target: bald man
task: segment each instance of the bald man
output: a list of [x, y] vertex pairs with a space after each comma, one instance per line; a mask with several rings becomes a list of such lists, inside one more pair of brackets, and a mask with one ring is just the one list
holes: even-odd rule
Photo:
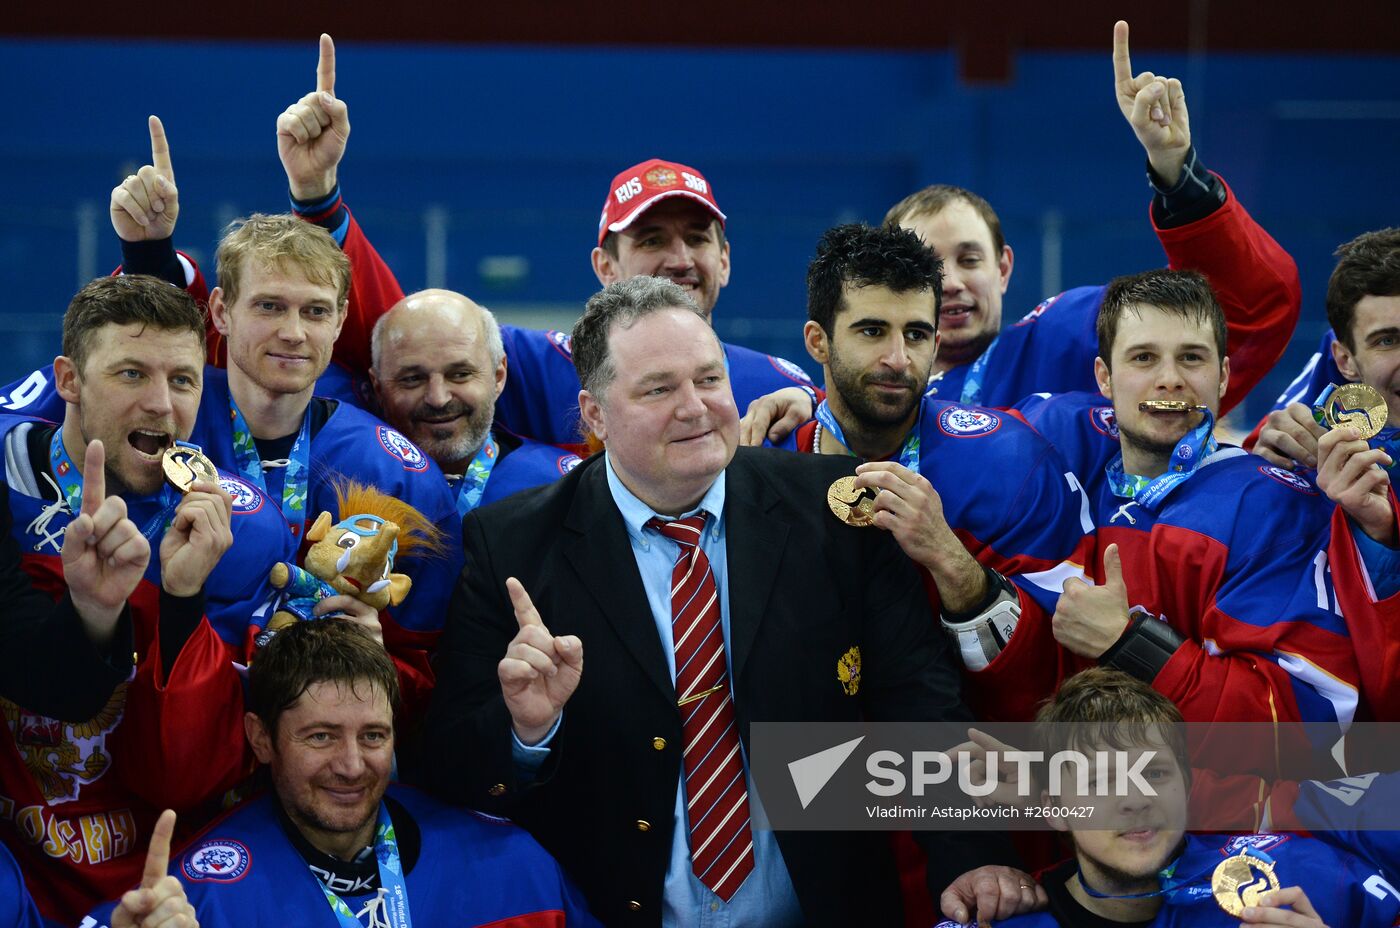
[[494, 406], [507, 381], [507, 364], [499, 326], [492, 313], [463, 295], [449, 290], [429, 289], [410, 294], [393, 306], [377, 323], [372, 334], [371, 383], [386, 419], [434, 459], [453, 487], [458, 513], [463, 516], [479, 505], [501, 499], [523, 489], [551, 482], [579, 463], [578, 456], [556, 447], [521, 438], [494, 426]]

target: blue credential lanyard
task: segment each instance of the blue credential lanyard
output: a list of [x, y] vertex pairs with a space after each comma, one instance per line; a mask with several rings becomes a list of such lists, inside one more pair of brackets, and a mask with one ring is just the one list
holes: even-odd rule
[[[1386, 451], [1390, 456], [1393, 463], [1387, 470], [1394, 471], [1400, 464], [1400, 428], [1387, 426], [1367, 441], [1371, 447]], [[1322, 411], [1328, 399], [1337, 388], [1336, 384], [1329, 384], [1312, 403], [1313, 418], [1320, 425], [1327, 427]]]
[[[408, 897], [394, 828], [385, 804], [381, 802], [375, 836], [374, 851], [378, 864], [380, 885], [383, 898], [383, 922], [371, 917], [371, 925], [387, 925], [391, 928], [411, 928]], [[342, 928], [365, 928], [342, 899], [323, 884], [322, 889]]]
[[1155, 512], [1171, 492], [1194, 473], [1203, 461], [1218, 450], [1218, 442], [1213, 434], [1214, 418], [1210, 411], [1206, 410], [1199, 426], [1182, 438], [1174, 449], [1166, 472], [1154, 478], [1124, 473], [1121, 451], [1104, 467], [1110, 487], [1117, 496], [1136, 501], [1142, 508]]
[[[1077, 877], [1081, 887], [1088, 896], [1101, 899], [1137, 899], [1164, 896], [1169, 904], [1175, 903], [1181, 891], [1196, 883], [1208, 872], [1214, 871], [1218, 864], [1210, 864], [1186, 877], [1178, 878], [1174, 875], [1179, 859], [1159, 872], [1158, 878], [1162, 887], [1155, 891], [1130, 894], [1111, 894], [1101, 893], [1092, 889], [1084, 878], [1082, 870], [1077, 868]], [[1241, 852], [1259, 860], [1270, 867], [1274, 866], [1274, 860], [1264, 852], [1251, 848], [1246, 848]]]
[[486, 441], [473, 458], [462, 477], [458, 482], [455, 502], [457, 511], [460, 517], [464, 517], [479, 505], [491, 473], [499, 457], [499, 447], [493, 435], [488, 433]]
[[969, 405], [979, 405], [981, 401], [982, 389], [982, 382], [991, 357], [1000, 339], [1000, 334], [994, 339], [972, 364], [965, 378], [960, 402]]
[[[304, 414], [301, 428], [290, 452], [283, 480], [281, 504], [282, 511], [294, 535], [300, 539], [305, 523], [310, 466], [310, 433], [311, 411], [309, 405]], [[235, 462], [241, 475], [264, 492], [268, 492], [263, 466], [253, 435], [230, 392], [230, 404]]]
[[[917, 422], [907, 437], [897, 456], [897, 463], [918, 474], [920, 461], [920, 442]], [[854, 456], [845, 438], [842, 430], [834, 415], [830, 411], [827, 401], [823, 400], [815, 409], [815, 416], [821, 428], [830, 433], [833, 438], [846, 448], [847, 452]], [[814, 452], [820, 453], [820, 434], [814, 440]]]
[[[72, 516], [76, 517], [81, 511], [83, 487], [83, 474], [72, 460], [62, 442], [62, 427], [56, 429], [51, 440], [51, 468], [59, 484], [60, 492]], [[158, 535], [162, 534], [181, 498], [170, 485], [163, 482], [159, 497], [161, 507], [142, 529], [143, 536], [154, 544]], [[176, 440], [175, 446], [201, 451], [200, 446]]]

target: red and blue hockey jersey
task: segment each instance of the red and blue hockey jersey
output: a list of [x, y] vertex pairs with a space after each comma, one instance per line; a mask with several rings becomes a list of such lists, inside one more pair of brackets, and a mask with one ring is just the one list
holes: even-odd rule
[[[1173, 229], [1155, 228], [1172, 269], [1198, 270], [1208, 278], [1226, 314], [1232, 375], [1221, 413], [1231, 410], [1265, 377], [1286, 350], [1301, 308], [1301, 290], [1295, 261], [1252, 218], [1227, 187], [1227, 201], [1206, 218]], [[929, 396], [1005, 408], [1036, 392], [1059, 393], [1094, 389], [1093, 361], [1099, 351], [1095, 326], [1104, 286], [1074, 288], [1046, 300], [1005, 330], [977, 361], [948, 371], [930, 385]]]
[[[234, 475], [220, 472], [220, 483], [234, 500], [231, 519], [233, 543], [205, 582], [205, 615], [166, 676], [160, 645], [160, 582], [159, 535], [153, 540], [150, 567], [130, 600], [137, 659], [133, 678], [119, 687], [99, 715], [83, 724], [71, 724], [39, 716], [9, 702], [2, 703], [5, 727], [0, 737], [0, 820], [5, 840], [28, 874], [31, 891], [47, 916], [74, 923], [95, 901], [114, 897], [140, 878], [145, 840], [162, 808], [180, 810], [182, 826], [198, 827], [200, 809], [247, 775], [248, 761], [242, 739], [242, 701], [204, 701], [206, 681], [194, 668], [227, 666], [227, 652], [217, 644], [210, 625], [242, 622], [269, 593], [268, 570], [275, 561], [291, 556], [295, 549], [280, 510], [258, 490]], [[30, 460], [26, 430], [52, 426], [23, 417], [2, 416], [0, 434], [4, 436], [14, 538], [22, 550], [22, 566], [38, 586], [58, 596], [63, 591], [62, 539], [72, 514], [64, 503], [31, 494], [49, 462]], [[139, 527], [158, 526], [167, 506], [157, 497], [125, 497], [129, 516]]]
[[[1095, 580], [1102, 581], [1102, 553], [1109, 544], [1118, 544], [1130, 607], [1163, 620], [1186, 639], [1152, 683], [1177, 704], [1188, 722], [1319, 721], [1349, 725], [1356, 713], [1358, 669], [1327, 564], [1332, 505], [1311, 481], [1234, 448], [1222, 448], [1180, 484], [1155, 513], [1112, 492], [1104, 467], [1119, 453], [1113, 409], [1097, 393], [1041, 397], [1021, 405], [1026, 419], [1064, 454], [1088, 493], [1097, 530], [1092, 569]], [[986, 670], [969, 676], [969, 684], [1001, 720], [1028, 720], [1038, 700], [1052, 693], [1061, 679], [1091, 664], [1057, 645], [1049, 624], [1024, 619], [1006, 648]]]
[[[439, 629], [462, 563], [460, 523], [443, 475], [435, 463], [403, 435], [376, 418], [348, 403], [337, 403], [320, 430], [311, 436], [309, 495], [305, 510], [308, 526], [321, 511], [337, 512], [334, 481], [344, 476], [376, 488], [415, 507], [442, 530], [449, 541], [450, 555], [441, 559], [406, 559], [395, 567], [413, 578], [413, 588], [404, 606], [390, 611], [395, 623], [406, 632], [428, 641]], [[222, 370], [206, 367], [203, 395], [192, 439], [219, 467], [236, 470], [227, 375]], [[265, 470], [269, 496], [280, 501], [283, 470]]]
[[[1239, 928], [1240, 919], [1225, 912], [1213, 898], [1210, 875], [1221, 862], [1249, 847], [1268, 856], [1274, 862], [1274, 872], [1282, 887], [1301, 886], [1326, 925], [1362, 928], [1391, 928], [1400, 918], [1400, 897], [1371, 863], [1314, 838], [1285, 834], [1261, 834], [1237, 836], [1187, 834], [1184, 849], [1175, 862], [1174, 877], [1182, 883], [1163, 896], [1163, 905], [1150, 923], [1155, 928]], [[1051, 911], [1039, 911], [998, 922], [1008, 928], [1056, 928], [1063, 925]], [[1053, 878], [1063, 880], [1073, 873], [1073, 867], [1056, 869]], [[963, 928], [955, 922], [944, 921], [934, 928]]]
[[[405, 885], [412, 924], [461, 928], [591, 928], [600, 924], [589, 913], [582, 896], [552, 857], [524, 830], [505, 820], [444, 805], [412, 789], [395, 786], [387, 794], [413, 823], [393, 822], [401, 836], [413, 825], [421, 835], [421, 848], [411, 866], [405, 859]], [[282, 828], [273, 796], [263, 796], [238, 807], [193, 840], [169, 871], [181, 881], [203, 928], [239, 928], [250, 925], [338, 926], [322, 885]], [[110, 925], [111, 903], [93, 912], [91, 925]], [[360, 912], [370, 895], [342, 897], [352, 912]]]
[[[1023, 608], [1028, 600], [1052, 614], [1065, 579], [1084, 576], [1083, 559], [1090, 544], [1093, 525], [1088, 516], [1088, 503], [1061, 457], [1050, 444], [1021, 421], [1001, 411], [922, 398], [917, 426], [918, 470], [940, 495], [946, 521], [977, 561], [997, 570], [1021, 587]], [[804, 452], [813, 452], [817, 423], [814, 419], [790, 434], [779, 447]], [[936, 590], [929, 582], [930, 594], [936, 604]]]
[[[404, 686], [404, 704], [410, 716], [424, 704], [433, 679], [426, 658], [440, 633], [448, 602], [462, 567], [461, 523], [445, 478], [434, 462], [403, 435], [381, 421], [348, 403], [337, 403], [320, 429], [311, 436], [308, 498], [305, 509], [308, 525], [321, 511], [337, 512], [334, 482], [341, 477], [351, 478], [410, 504], [441, 529], [448, 545], [445, 557], [403, 558], [394, 568], [412, 577], [412, 590], [403, 604], [380, 614], [385, 644], [398, 665]], [[203, 395], [192, 441], [202, 446], [213, 462], [226, 469], [236, 468], [227, 377], [222, 370], [206, 367]], [[257, 631], [246, 622], [214, 626], [227, 643], [242, 648]], [[263, 471], [274, 506], [281, 500], [283, 469]], [[250, 624], [260, 627], [271, 614], [259, 613]]]
[[[1385, 594], [1378, 592], [1367, 564], [1358, 547], [1356, 537], [1357, 528], [1339, 506], [1332, 517], [1332, 541], [1328, 555], [1335, 580], [1336, 594], [1355, 646], [1364, 704], [1370, 717], [1380, 721], [1400, 721], [1400, 593]], [[1393, 510], [1400, 511], [1395, 492], [1396, 471], [1392, 470], [1390, 491]]]

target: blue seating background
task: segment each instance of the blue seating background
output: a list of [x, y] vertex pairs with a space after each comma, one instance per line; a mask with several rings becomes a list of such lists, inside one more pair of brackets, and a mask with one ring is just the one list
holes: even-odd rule
[[[1046, 286], [1088, 284], [1163, 261], [1148, 223], [1142, 153], [1113, 102], [1109, 53], [1019, 53], [1009, 84], [971, 88], [958, 80], [952, 53], [417, 46], [340, 43], [337, 93], [350, 103], [353, 133], [341, 176], [348, 201], [407, 289], [433, 282], [463, 291], [510, 317], [567, 321], [596, 286], [588, 261], [599, 210], [614, 172], [654, 154], [694, 164], [708, 176], [729, 219], [735, 271], [715, 314], [722, 336], [812, 366], [800, 346], [805, 266], [819, 232], [840, 220], [878, 221], [890, 204], [922, 184], [945, 181], [974, 188], [998, 208], [1017, 261], [1005, 315], [1012, 320], [1036, 304]], [[87, 275], [109, 271], [120, 255], [105, 215], [109, 188], [149, 156], [144, 116], [154, 111], [166, 121], [183, 201], [178, 243], [208, 262], [221, 225], [241, 212], [285, 209], [284, 182], [275, 154], [274, 123], [282, 109], [314, 85], [314, 44], [0, 40], [0, 84], [7, 89], [0, 161], [9, 181], [0, 186], [0, 383], [49, 360], [57, 349], [57, 323], [68, 298]], [[1200, 153], [1298, 260], [1304, 285], [1304, 318], [1285, 364], [1249, 401], [1248, 415], [1260, 413], [1309, 353], [1324, 325], [1322, 299], [1335, 245], [1366, 229], [1400, 223], [1395, 153], [1400, 150], [1400, 56], [1213, 54], [1207, 57], [1138, 51], [1134, 66], [1184, 78]], [[445, 261], [431, 281], [425, 229], [430, 210], [446, 223]], [[1060, 229], [1058, 276], [1042, 267], [1042, 232], [1052, 211]]]

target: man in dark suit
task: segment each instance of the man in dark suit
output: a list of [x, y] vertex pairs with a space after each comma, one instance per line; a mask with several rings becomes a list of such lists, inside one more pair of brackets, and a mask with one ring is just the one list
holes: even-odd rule
[[[886, 835], [763, 831], [748, 823], [760, 800], [747, 770], [749, 724], [756, 721], [966, 720], [955, 667], [933, 620], [917, 573], [887, 533], [845, 526], [827, 510], [827, 488], [853, 471], [854, 459], [736, 448], [738, 421], [720, 345], [687, 293], [669, 280], [637, 278], [610, 286], [592, 298], [573, 332], [581, 417], [607, 447], [555, 484], [473, 512], [464, 523], [468, 557], [437, 656], [438, 685], [426, 725], [422, 777], [447, 799], [507, 810], [553, 853], [583, 888], [596, 914], [609, 925], [688, 925], [728, 907], [728, 925], [898, 924], [900, 901]], [[984, 863], [996, 849], [966, 836], [937, 835], [929, 869], [936, 893], [968, 863]]]

